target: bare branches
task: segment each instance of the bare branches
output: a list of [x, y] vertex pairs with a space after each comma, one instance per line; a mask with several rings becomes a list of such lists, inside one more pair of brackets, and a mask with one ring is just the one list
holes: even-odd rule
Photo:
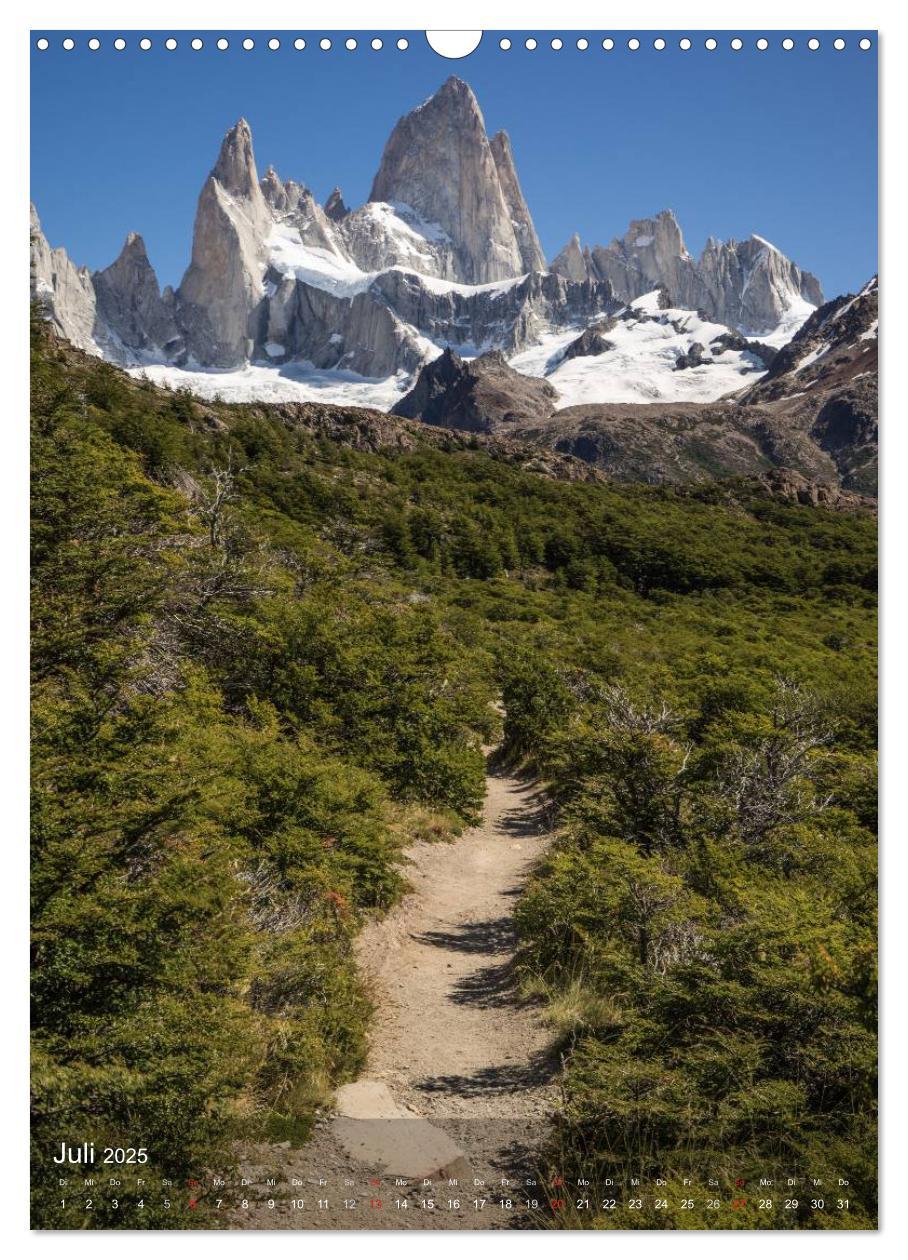
[[728, 755], [720, 775], [720, 789], [734, 808], [740, 835], [746, 843], [757, 843], [774, 827], [799, 821], [826, 808], [830, 800], [817, 798], [808, 777], [832, 734], [815, 699], [795, 682], [781, 677], [777, 683], [776, 696], [770, 710], [771, 730]]
[[646, 734], [667, 733], [679, 726], [679, 720], [664, 700], [657, 707], [639, 706], [622, 684], [616, 683], [605, 687], [602, 692], [602, 697], [608, 722], [614, 730], [629, 734]]
[[312, 913], [312, 896], [289, 891], [285, 882], [266, 861], [262, 860], [254, 867], [247, 867], [238, 871], [237, 879], [249, 888], [249, 919], [255, 929], [266, 934], [277, 935], [293, 931], [310, 921]]
[[227, 546], [227, 533], [225, 527], [226, 508], [228, 504], [238, 498], [237, 478], [248, 469], [234, 467], [232, 452], [225, 467], [211, 469], [211, 475], [213, 485], [210, 491], [202, 487], [197, 487], [198, 513], [208, 526], [210, 545], [226, 554]]

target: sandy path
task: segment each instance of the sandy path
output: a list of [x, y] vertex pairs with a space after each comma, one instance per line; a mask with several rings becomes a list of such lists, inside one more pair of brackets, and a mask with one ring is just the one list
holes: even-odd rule
[[552, 1036], [542, 1023], [538, 1007], [520, 1003], [515, 990], [511, 966], [515, 944], [513, 909], [528, 873], [549, 843], [537, 788], [529, 782], [500, 773], [489, 775], [482, 822], [452, 844], [420, 843], [407, 853], [412, 891], [389, 917], [366, 928], [358, 940], [358, 962], [378, 1002], [367, 1077], [385, 1082], [398, 1102], [428, 1119], [539, 1119], [553, 1102], [552, 1067], [547, 1050]]
[[[262, 1229], [495, 1229], [521, 1227], [522, 1199], [539, 1191], [515, 1189], [537, 1173], [536, 1154], [546, 1137], [549, 1113], [557, 1106], [557, 1060], [539, 1006], [520, 1001], [513, 975], [514, 907], [529, 872], [550, 843], [541, 795], [535, 784], [501, 773], [489, 773], [482, 822], [452, 843], [418, 843], [407, 852], [410, 892], [390, 915], [367, 926], [357, 940], [357, 961], [376, 1003], [368, 1063], [360, 1081], [388, 1088], [395, 1104], [435, 1126], [456, 1143], [469, 1165], [469, 1178], [453, 1190], [445, 1183], [427, 1191], [416, 1182], [406, 1190], [390, 1183], [378, 1168], [351, 1159], [327, 1116], [321, 1120], [306, 1147], [251, 1145], [244, 1151], [243, 1174], [251, 1179], [249, 1210], [231, 1214], [228, 1227]], [[422, 1206], [426, 1194], [436, 1194], [431, 1211]], [[377, 1210], [372, 1207], [375, 1194], [382, 1196]], [[276, 1190], [264, 1178], [275, 1177]]]

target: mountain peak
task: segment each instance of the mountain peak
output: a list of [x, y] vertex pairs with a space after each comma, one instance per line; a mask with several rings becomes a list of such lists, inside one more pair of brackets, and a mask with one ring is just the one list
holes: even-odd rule
[[341, 190], [339, 186], [335, 186], [325, 203], [324, 208], [326, 215], [335, 222], [339, 222], [347, 216], [349, 210], [344, 201]]
[[465, 100], [478, 109], [478, 101], [470, 85], [458, 76], [452, 74], [444, 82], [431, 99], [442, 96], [449, 96]]
[[454, 244], [456, 280], [468, 283], [484, 283], [517, 276], [539, 267], [541, 252], [519, 187], [508, 142], [503, 138], [490, 145], [478, 103], [472, 89], [459, 77], [451, 75], [431, 98], [399, 120], [388, 139], [370, 194], [370, 201], [407, 205], [427, 224], [438, 225]]
[[521, 256], [523, 269], [527, 272], [544, 271], [546, 267], [544, 255], [518, 179], [510, 138], [506, 131], [500, 129], [491, 139], [490, 148], [497, 168], [501, 189], [516, 237]]
[[143, 237], [138, 232], [130, 231], [127, 235], [121, 253], [121, 257], [125, 255], [130, 255], [137, 258], [142, 257], [147, 258], [147, 252]]
[[241, 117], [225, 135], [221, 145], [219, 155], [211, 174], [227, 192], [237, 196], [248, 197], [253, 196], [258, 183], [254, 157], [251, 129], [246, 119]]

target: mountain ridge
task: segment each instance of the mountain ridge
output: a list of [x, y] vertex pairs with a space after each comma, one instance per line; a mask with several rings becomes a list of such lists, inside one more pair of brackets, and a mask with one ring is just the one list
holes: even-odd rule
[[[423, 365], [449, 346], [463, 357], [498, 349], [512, 356], [543, 345], [546, 338], [584, 328], [652, 290], [663, 289], [674, 306], [692, 310], [732, 331], [743, 321], [770, 333], [790, 316], [791, 332], [823, 297], [817, 282], [767, 243], [711, 241], [695, 264], [670, 210], [635, 222], [609, 246], [582, 247], [578, 236], [547, 266], [521, 187], [509, 135], [503, 130], [488, 138], [479, 103], [468, 84], [452, 75], [435, 93], [395, 123], [378, 165], [368, 202], [351, 210], [336, 188], [323, 207], [303, 183], [282, 179], [272, 165], [259, 179], [251, 128], [242, 117], [227, 132], [198, 199], [190, 263], [178, 289], [161, 291], [147, 256], [119, 260], [90, 277], [47, 244], [35, 214], [32, 229], [33, 289], [60, 332], [84, 348], [127, 365], [156, 364], [173, 372], [241, 370], [249, 363], [274, 366], [278, 377], [289, 363], [318, 372], [351, 373], [368, 381], [402, 380], [399, 397]], [[601, 392], [609, 396], [609, 364], [603, 358]], [[715, 373], [705, 393], [720, 387]]]

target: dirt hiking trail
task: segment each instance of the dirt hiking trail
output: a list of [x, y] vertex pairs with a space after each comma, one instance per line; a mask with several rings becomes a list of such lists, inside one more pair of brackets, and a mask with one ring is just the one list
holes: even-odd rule
[[482, 822], [451, 844], [420, 843], [409, 852], [412, 891], [387, 919], [369, 925], [359, 938], [358, 963], [378, 1001], [367, 1076], [385, 1083], [397, 1101], [423, 1117], [442, 1119], [524, 1119], [542, 1117], [553, 1101], [552, 1068], [547, 1049], [553, 1038], [542, 1022], [538, 1006], [523, 1005], [516, 995], [512, 965], [515, 943], [513, 909], [529, 872], [549, 844], [541, 801], [535, 784], [500, 773], [489, 775]]
[[[537, 784], [490, 767], [481, 822], [451, 843], [417, 842], [406, 854], [409, 891], [390, 915], [367, 925], [356, 942], [357, 963], [376, 1005], [368, 1061], [360, 1080], [337, 1091], [337, 1115], [320, 1120], [311, 1143], [299, 1150], [250, 1145], [244, 1158], [245, 1175], [297, 1178], [298, 1193], [326, 1202], [326, 1182], [334, 1195], [327, 1210], [292, 1212], [282, 1203], [243, 1222], [251, 1228], [507, 1228], [517, 1223], [511, 1213], [476, 1212], [472, 1195], [490, 1193], [508, 1177], [512, 1186], [536, 1170], [534, 1157], [559, 1098], [556, 1082], [559, 1061], [539, 1005], [522, 1001], [516, 987], [514, 907], [530, 872], [550, 844], [545, 799]], [[402, 1194], [435, 1194], [433, 1211], [377, 1211], [367, 1219], [339, 1205], [354, 1194], [385, 1194], [387, 1207]], [[420, 1187], [430, 1165], [435, 1191]]]

